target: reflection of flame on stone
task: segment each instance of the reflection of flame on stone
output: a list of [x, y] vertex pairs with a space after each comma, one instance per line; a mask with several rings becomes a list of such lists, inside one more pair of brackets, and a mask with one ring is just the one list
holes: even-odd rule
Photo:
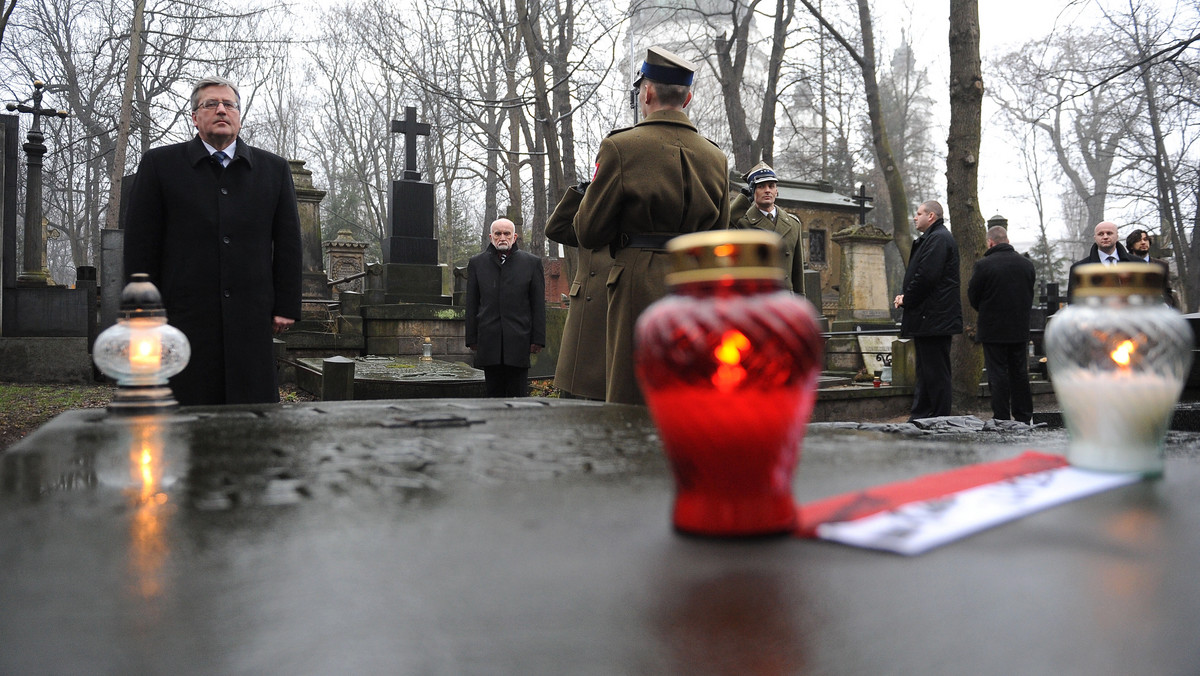
[[130, 563], [136, 589], [142, 598], [147, 599], [160, 596], [163, 586], [161, 569], [169, 551], [165, 538], [165, 525], [168, 496], [161, 490], [163, 474], [163, 443], [161, 425], [147, 421], [135, 425], [129, 460], [134, 489], [134, 509], [131, 526]]

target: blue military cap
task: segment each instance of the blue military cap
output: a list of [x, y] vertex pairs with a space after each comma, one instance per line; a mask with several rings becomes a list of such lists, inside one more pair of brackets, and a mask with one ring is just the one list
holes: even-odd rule
[[778, 182], [778, 177], [772, 168], [764, 162], [760, 162], [743, 176], [750, 188], [754, 188], [759, 183], [770, 181]]

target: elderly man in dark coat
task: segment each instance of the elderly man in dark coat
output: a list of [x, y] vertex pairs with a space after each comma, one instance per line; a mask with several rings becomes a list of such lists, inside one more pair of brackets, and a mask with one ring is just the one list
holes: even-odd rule
[[959, 257], [956, 242], [944, 224], [942, 207], [937, 201], [927, 201], [918, 207], [913, 223], [921, 236], [913, 243], [901, 293], [894, 298], [894, 306], [902, 309], [901, 336], [913, 338], [916, 358], [916, 381], [910, 420], [949, 415], [951, 411], [952, 393], [950, 352], [952, 336], [962, 333], [963, 324], [960, 297]]
[[124, 273], [148, 273], [161, 292], [169, 321], [189, 338], [192, 354], [188, 368], [170, 380], [175, 396], [182, 405], [278, 402], [278, 391], [272, 334], [284, 331], [301, 315], [301, 240], [295, 192], [288, 164], [283, 158], [239, 141], [240, 97], [235, 84], [219, 77], [197, 81], [191, 95], [192, 119], [198, 133], [191, 141], [152, 149], [144, 155], [131, 188], [125, 220]]
[[[569, 294], [569, 304], [557, 361], [554, 383], [566, 396], [604, 401], [606, 394], [606, 366], [604, 356], [606, 347], [607, 281], [613, 260], [607, 248], [596, 250], [577, 248], [577, 264]], [[572, 247], [579, 247], [572, 223], [582, 200], [583, 189], [577, 186], [567, 190], [544, 227], [547, 239]]]
[[666, 294], [665, 276], [671, 266], [665, 250], [666, 240], [681, 234], [727, 227], [729, 211], [729, 186], [727, 158], [714, 143], [700, 135], [683, 110], [692, 99], [691, 86], [696, 66], [663, 48], [650, 47], [635, 86], [644, 119], [632, 128], [614, 130], [600, 145], [594, 175], [573, 222], [580, 247], [594, 249], [609, 248], [615, 258], [607, 279], [606, 402], [641, 404], [644, 400], [634, 374], [634, 328], [639, 315], [652, 303]]
[[515, 224], [510, 220], [501, 218], [492, 223], [489, 230], [490, 243], [485, 251], [471, 258], [467, 267], [465, 341], [467, 346], [476, 353], [474, 366], [484, 371], [488, 397], [520, 397], [528, 395], [528, 372], [531, 365], [530, 355], [538, 353], [545, 345], [545, 282], [541, 257], [517, 250]]
[[1014, 420], [1028, 424], [1032, 421], [1033, 406], [1028, 374], [1028, 346], [1036, 273], [1032, 262], [1014, 250], [1008, 240], [1006, 228], [994, 225], [986, 234], [988, 248], [983, 258], [976, 262], [968, 286], [968, 299], [972, 307], [978, 311], [977, 340], [982, 343], [991, 398], [993, 418], [999, 420]]

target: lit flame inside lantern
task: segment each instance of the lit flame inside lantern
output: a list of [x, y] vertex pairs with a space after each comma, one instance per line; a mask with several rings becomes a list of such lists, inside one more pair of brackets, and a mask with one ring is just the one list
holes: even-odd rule
[[1131, 340], [1127, 339], [1118, 345], [1114, 351], [1110, 355], [1113, 361], [1122, 366], [1128, 366], [1131, 359], [1131, 354], [1136, 350], [1136, 344]]
[[129, 352], [130, 371], [134, 374], [153, 374], [160, 369], [162, 357], [162, 345], [160, 337], [154, 329], [135, 329], [131, 332]]
[[745, 380], [747, 374], [745, 369], [741, 366], [742, 355], [750, 349], [751, 345], [749, 339], [739, 331], [733, 330], [724, 333], [720, 343], [713, 352], [714, 356], [718, 363], [716, 371], [712, 377], [713, 384], [719, 391], [727, 392], [735, 388]]

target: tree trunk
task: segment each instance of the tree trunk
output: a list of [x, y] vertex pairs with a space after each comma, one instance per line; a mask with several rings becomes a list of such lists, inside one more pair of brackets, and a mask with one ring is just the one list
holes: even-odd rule
[[907, 266], [913, 240], [908, 211], [908, 200], [902, 175], [893, 154], [884, 121], [877, 75], [872, 21], [867, 0], [858, 0], [858, 4], [863, 44], [863, 51], [860, 62], [868, 106], [872, 143], [878, 163], [888, 189], [890, 199], [894, 241]]
[[140, 75], [141, 53], [141, 42], [143, 27], [144, 0], [135, 0], [134, 11], [131, 28], [128, 65], [120, 108], [118, 124], [114, 140], [115, 148], [110, 177], [110, 187], [105, 226], [106, 230], [120, 228], [119, 216], [124, 169], [136, 81]]
[[974, 341], [976, 314], [967, 301], [966, 290], [973, 266], [986, 250], [986, 231], [978, 203], [978, 156], [980, 145], [983, 89], [979, 48], [978, 0], [950, 0], [950, 28], [949, 32], [951, 121], [948, 135], [947, 174], [947, 199], [952, 231], [959, 249], [960, 263], [960, 295], [963, 308], [965, 335], [955, 336], [952, 351], [952, 362], [954, 401], [957, 410], [967, 412], [976, 406], [983, 363], [982, 351]]

